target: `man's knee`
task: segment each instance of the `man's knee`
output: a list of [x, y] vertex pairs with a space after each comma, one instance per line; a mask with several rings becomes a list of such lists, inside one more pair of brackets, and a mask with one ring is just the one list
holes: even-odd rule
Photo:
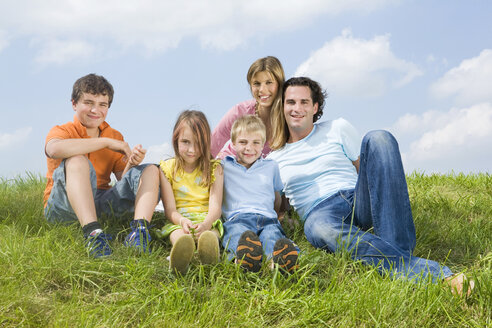
[[369, 132], [364, 136], [363, 140], [363, 144], [366, 143], [371, 143], [371, 145], [377, 145], [382, 147], [383, 148], [388, 146], [389, 145], [397, 145], [397, 142], [395, 138], [389, 131], [383, 130], [374, 130]]

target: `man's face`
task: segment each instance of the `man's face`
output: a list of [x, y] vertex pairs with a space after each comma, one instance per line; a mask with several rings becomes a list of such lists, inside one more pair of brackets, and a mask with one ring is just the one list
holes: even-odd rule
[[72, 102], [72, 106], [75, 112], [77, 117], [83, 126], [84, 126], [89, 130], [97, 129], [99, 125], [103, 123], [107, 115], [108, 110], [109, 106], [109, 99], [108, 95], [96, 95], [88, 93], [83, 93], [77, 103]]
[[313, 104], [311, 96], [310, 88], [306, 86], [290, 86], [285, 90], [284, 103], [284, 114], [291, 136], [299, 136], [303, 138], [309, 134], [313, 127], [313, 118], [318, 109], [318, 104]]
[[242, 132], [237, 135], [235, 142], [233, 142], [233, 146], [236, 151], [236, 158], [238, 163], [248, 168], [261, 156], [262, 151], [264, 144], [261, 134], [257, 133], [250, 133]]

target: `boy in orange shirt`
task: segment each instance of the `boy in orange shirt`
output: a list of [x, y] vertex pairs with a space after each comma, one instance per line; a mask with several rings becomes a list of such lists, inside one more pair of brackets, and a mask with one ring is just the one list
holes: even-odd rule
[[[130, 225], [133, 231], [125, 238], [125, 245], [136, 248], [144, 252], [150, 252], [149, 243], [151, 239], [148, 229], [159, 195], [159, 168], [154, 165], [139, 165], [145, 157], [146, 151], [140, 144], [131, 149], [118, 131], [110, 127], [105, 120], [113, 99], [113, 86], [103, 77], [92, 73], [77, 80], [73, 86], [72, 97], [72, 107], [75, 112], [74, 121], [52, 128], [46, 137], [45, 151], [47, 158], [47, 184], [44, 194], [45, 217], [51, 222], [79, 222], [83, 230], [88, 252], [91, 256], [98, 257], [110, 255], [112, 251], [107, 241], [112, 238], [103, 232], [97, 218], [101, 213], [120, 215], [126, 212], [134, 212], [134, 219]], [[115, 174], [117, 181], [113, 187], [109, 186], [111, 172]]]

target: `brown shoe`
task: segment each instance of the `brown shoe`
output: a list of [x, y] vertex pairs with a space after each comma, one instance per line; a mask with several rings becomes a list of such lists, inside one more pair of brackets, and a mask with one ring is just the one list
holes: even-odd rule
[[262, 256], [263, 252], [261, 242], [256, 234], [252, 230], [248, 230], [243, 232], [238, 242], [238, 245], [236, 251], [236, 260], [239, 265], [244, 269], [248, 271], [257, 272], [261, 269]]
[[205, 265], [210, 264], [217, 264], [219, 257], [219, 244], [218, 239], [215, 233], [211, 231], [204, 231], [200, 236], [198, 240], [198, 256], [201, 263]]
[[189, 265], [193, 257], [195, 250], [195, 243], [193, 237], [188, 234], [182, 236], [177, 239], [171, 250], [170, 257], [170, 267], [171, 271], [184, 275], [188, 270]]
[[281, 238], [276, 241], [274, 247], [273, 258], [273, 262], [277, 264], [281, 270], [287, 273], [291, 273], [295, 271], [298, 267], [297, 262], [298, 255], [299, 253], [295, 246], [289, 239], [285, 238]]

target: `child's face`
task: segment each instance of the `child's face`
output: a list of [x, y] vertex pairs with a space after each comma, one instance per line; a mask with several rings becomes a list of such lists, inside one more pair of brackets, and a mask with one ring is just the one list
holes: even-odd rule
[[72, 102], [72, 106], [75, 112], [77, 117], [83, 126], [84, 126], [89, 130], [93, 130], [98, 128], [104, 121], [107, 115], [108, 110], [109, 106], [109, 99], [108, 95], [95, 95], [88, 93], [83, 93], [77, 103]]
[[183, 124], [178, 139], [178, 148], [179, 154], [186, 164], [186, 168], [190, 169], [194, 169], [198, 160], [201, 156], [201, 152], [191, 129], [187, 124]]
[[247, 168], [251, 167], [251, 166], [261, 155], [264, 144], [262, 137], [260, 133], [254, 133], [240, 132], [237, 136], [233, 146], [236, 152], [236, 158], [239, 163]]

